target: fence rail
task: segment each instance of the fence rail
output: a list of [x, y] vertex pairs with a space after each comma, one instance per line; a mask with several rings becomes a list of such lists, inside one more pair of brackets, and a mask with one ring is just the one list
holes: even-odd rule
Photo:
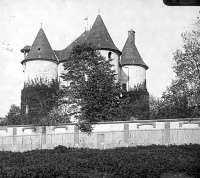
[[29, 135], [25, 135], [11, 136], [0, 137], [0, 151], [25, 151], [39, 149], [52, 149], [58, 145], [62, 145], [68, 147], [88, 148], [107, 149], [117, 147], [122, 147], [144, 145], [144, 146], [153, 144], [158, 145], [166, 145], [173, 144], [177, 145], [186, 144], [200, 144], [200, 128], [190, 129], [186, 129], [180, 128], [182, 129], [166, 129], [144, 130], [129, 130], [121, 131], [99, 132], [94, 132], [88, 135], [87, 133], [81, 133], [77, 132], [73, 133], [48, 134]]

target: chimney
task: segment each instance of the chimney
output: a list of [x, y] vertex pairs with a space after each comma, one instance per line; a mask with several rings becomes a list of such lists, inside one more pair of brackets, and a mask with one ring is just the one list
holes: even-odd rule
[[135, 31], [132, 29], [128, 31], [128, 36], [131, 40], [131, 42], [132, 40], [135, 45]]

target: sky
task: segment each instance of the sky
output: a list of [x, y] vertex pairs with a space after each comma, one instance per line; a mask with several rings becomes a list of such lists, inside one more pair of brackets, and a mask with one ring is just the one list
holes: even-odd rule
[[58, 50], [63, 49], [84, 32], [87, 23], [84, 19], [88, 17], [88, 28], [92, 26], [98, 14], [98, 9], [103, 20], [116, 46], [121, 51], [128, 36], [128, 30], [133, 29], [136, 33], [135, 39], [136, 45], [142, 58], [149, 67], [146, 74], [147, 86], [149, 93], [157, 97], [161, 97], [167, 86], [169, 86], [175, 75], [172, 69], [173, 59], [173, 54], [177, 49], [181, 49], [182, 43], [181, 34], [186, 31], [190, 31], [193, 27], [194, 22], [199, 15], [199, 7], [190, 6], [180, 7], [181, 6], [174, 7], [164, 5], [162, 0], [0, 0], [0, 117], [5, 116], [9, 110], [12, 103], [20, 107], [20, 100], [24, 77], [21, 62], [23, 59], [23, 55], [20, 51], [26, 44], [31, 46], [38, 32], [41, 27], [41, 23], [47, 37], [53, 49]]

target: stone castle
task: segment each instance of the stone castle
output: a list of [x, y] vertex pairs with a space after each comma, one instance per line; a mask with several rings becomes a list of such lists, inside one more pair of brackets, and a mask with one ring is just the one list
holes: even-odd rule
[[87, 30], [82, 34], [74, 41], [63, 50], [53, 50], [47, 38], [43, 29], [41, 28], [38, 33], [32, 45], [33, 46], [26, 46], [20, 51], [24, 54], [24, 58], [22, 61], [24, 76], [24, 82], [26, 83], [31, 80], [35, 78], [41, 78], [46, 80], [50, 80], [58, 78], [66, 85], [70, 85], [70, 82], [64, 82], [60, 77], [62, 73], [66, 72], [64, 70], [63, 63], [68, 59], [70, 52], [75, 45], [84, 42], [93, 44], [99, 51], [101, 55], [107, 59], [110, 58], [112, 59], [113, 68], [117, 75], [116, 79], [122, 86], [122, 88], [128, 90], [138, 84], [146, 82], [146, 71], [148, 67], [144, 62], [141, 57], [136, 47], [135, 42], [135, 31], [132, 30], [128, 31], [128, 37], [124, 46], [121, 52], [115, 45], [100, 15], [98, 15], [91, 29], [88, 32]]

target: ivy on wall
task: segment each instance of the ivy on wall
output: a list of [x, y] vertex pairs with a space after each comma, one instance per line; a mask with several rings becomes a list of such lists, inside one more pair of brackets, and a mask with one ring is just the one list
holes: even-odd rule
[[24, 116], [28, 116], [26, 117], [30, 119], [29, 120], [27, 124], [33, 124], [37, 123], [38, 124], [40, 123], [39, 119], [40, 119], [47, 116], [50, 111], [57, 106], [58, 102], [58, 100], [59, 82], [56, 80], [49, 81], [45, 81], [41, 79], [35, 79], [37, 80], [33, 80], [27, 84], [24, 85], [24, 87], [21, 92], [21, 115]]

